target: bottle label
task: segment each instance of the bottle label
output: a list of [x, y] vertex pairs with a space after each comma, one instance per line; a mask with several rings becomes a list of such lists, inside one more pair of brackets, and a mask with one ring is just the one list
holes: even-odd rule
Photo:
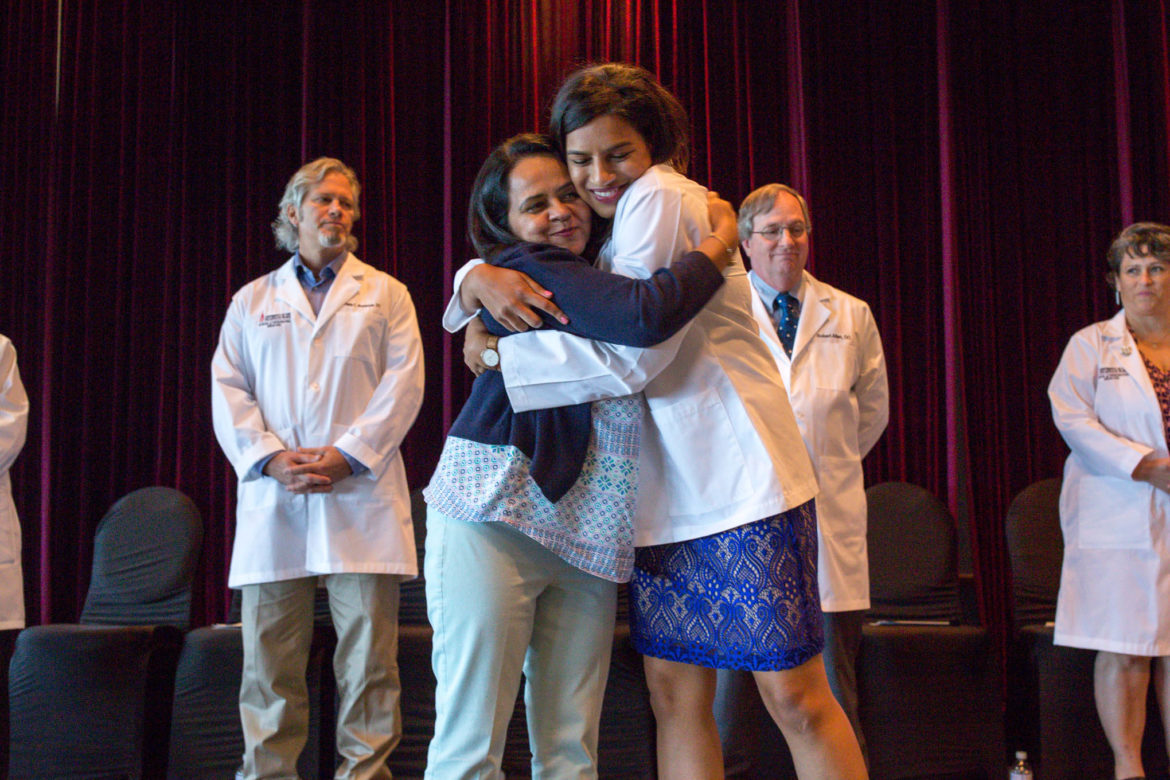
[[1033, 777], [1033, 773], [1028, 769], [1017, 768], [1013, 767], [1009, 773], [1009, 780], [1031, 780]]

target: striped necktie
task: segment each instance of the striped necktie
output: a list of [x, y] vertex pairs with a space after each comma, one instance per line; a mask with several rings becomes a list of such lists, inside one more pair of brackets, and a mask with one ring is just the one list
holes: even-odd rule
[[791, 357], [799, 316], [799, 302], [797, 298], [789, 293], [785, 292], [777, 296], [774, 303], [774, 310], [779, 312], [779, 320], [777, 328], [778, 337], [787, 355]]

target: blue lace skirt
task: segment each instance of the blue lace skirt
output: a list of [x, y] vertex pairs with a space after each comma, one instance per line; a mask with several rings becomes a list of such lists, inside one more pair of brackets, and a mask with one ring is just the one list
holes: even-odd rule
[[634, 576], [630, 584], [632, 642], [642, 655], [707, 667], [760, 671], [784, 670], [801, 665], [822, 651], [824, 640], [817, 579], [817, 540], [814, 502], [810, 501], [787, 512], [717, 534], [683, 542], [636, 549]]

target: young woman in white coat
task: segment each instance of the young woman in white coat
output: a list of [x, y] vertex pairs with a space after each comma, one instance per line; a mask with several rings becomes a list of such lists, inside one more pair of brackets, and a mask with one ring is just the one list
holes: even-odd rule
[[1153, 671], [1163, 724], [1170, 727], [1170, 690], [1166, 676], [1170, 642], [1170, 456], [1166, 447], [1170, 428], [1170, 226], [1140, 222], [1123, 230], [1109, 248], [1107, 277], [1122, 308], [1113, 318], [1084, 328], [1072, 336], [1048, 389], [1055, 422], [1071, 451], [1065, 465], [1060, 507], [1065, 548], [1056, 617], [1055, 644], [1098, 650], [1095, 666], [1095, 696], [1098, 713], [1115, 758], [1115, 778], [1144, 777], [1141, 754], [1149, 681]]
[[[737, 258], [725, 273], [725, 284], [693, 321], [673, 338], [650, 350], [623, 349], [542, 329], [501, 340], [501, 363], [510, 401], [517, 410], [579, 403], [644, 390], [650, 413], [644, 421], [635, 539], [638, 548], [631, 590], [631, 626], [634, 645], [643, 655], [656, 723], [659, 777], [722, 779], [722, 758], [712, 708], [718, 667], [752, 670], [767, 707], [788, 740], [801, 778], [863, 778], [867, 773], [852, 729], [828, 687], [820, 654], [823, 641], [816, 578], [815, 479], [775, 365], [751, 315], [751, 287]], [[612, 234], [600, 252], [599, 266], [628, 276], [645, 277], [709, 235], [704, 188], [682, 175], [689, 155], [688, 121], [679, 101], [643, 68], [608, 62], [571, 73], [553, 103], [551, 129], [579, 193], [600, 217], [613, 219]], [[487, 293], [475, 296], [493, 307]], [[508, 279], [502, 286], [524, 287]]]

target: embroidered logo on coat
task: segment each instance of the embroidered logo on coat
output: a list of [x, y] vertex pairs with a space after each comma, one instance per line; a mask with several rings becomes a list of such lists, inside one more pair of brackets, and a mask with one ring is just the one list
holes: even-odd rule
[[270, 328], [288, 324], [291, 322], [291, 313], [287, 312], [268, 314], [260, 313], [258, 320], [258, 326], [266, 328]]

